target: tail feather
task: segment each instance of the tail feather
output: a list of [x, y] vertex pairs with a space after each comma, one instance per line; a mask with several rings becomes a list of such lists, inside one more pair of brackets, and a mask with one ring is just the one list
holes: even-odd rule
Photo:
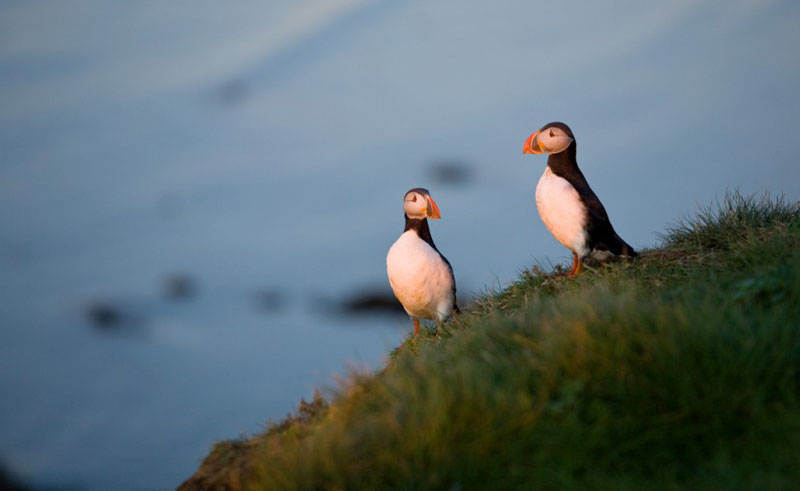
[[616, 255], [631, 257], [629, 258], [634, 258], [638, 256], [638, 253], [627, 243], [616, 234], [615, 233], [615, 238], [618, 242], [616, 247], [619, 251], [614, 251]]

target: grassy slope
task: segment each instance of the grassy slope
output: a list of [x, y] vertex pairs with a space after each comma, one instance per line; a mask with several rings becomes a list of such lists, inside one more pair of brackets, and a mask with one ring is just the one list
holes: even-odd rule
[[302, 406], [298, 414], [250, 440], [218, 444], [196, 475], [184, 484], [184, 489], [611, 489], [797, 489], [800, 478], [800, 205], [730, 195], [718, 206], [672, 228], [661, 247], [646, 251], [636, 261], [592, 268], [575, 279], [549, 277], [537, 268], [524, 272], [517, 284], [477, 302], [468, 314], [432, 333], [410, 340], [381, 373], [352, 376], [328, 405], [322, 398]]

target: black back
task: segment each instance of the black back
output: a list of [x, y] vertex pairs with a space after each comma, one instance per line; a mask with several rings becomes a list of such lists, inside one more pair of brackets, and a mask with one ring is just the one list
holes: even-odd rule
[[588, 247], [592, 250], [607, 250], [616, 255], [635, 257], [637, 254], [633, 248], [618, 236], [611, 223], [604, 207], [578, 167], [576, 156], [576, 143], [574, 135], [568, 126], [558, 121], [544, 126], [540, 131], [544, 131], [551, 127], [558, 127], [570, 136], [573, 140], [569, 147], [563, 152], [549, 155], [547, 164], [553, 173], [569, 182], [577, 191], [581, 200], [586, 206], [588, 215], [587, 220]]
[[453, 283], [452, 293], [453, 297], [454, 312], [459, 314], [460, 310], [456, 302], [456, 286], [453, 269], [447, 258], [443, 256], [434, 243], [430, 231], [427, 218], [418, 219], [416, 218], [411, 218], [405, 213], [405, 225], [404, 232], [411, 230], [415, 231], [420, 238], [431, 246], [436, 251], [446, 264], [448, 266]]

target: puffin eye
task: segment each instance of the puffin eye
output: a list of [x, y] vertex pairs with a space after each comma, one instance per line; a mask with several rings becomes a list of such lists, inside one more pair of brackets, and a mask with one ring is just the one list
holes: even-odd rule
[[417, 195], [415, 194], [413, 195], [412, 196], [412, 202], [416, 202], [417, 200]]
[[555, 135], [553, 130], [551, 128], [549, 135], [550, 137], [554, 137]]

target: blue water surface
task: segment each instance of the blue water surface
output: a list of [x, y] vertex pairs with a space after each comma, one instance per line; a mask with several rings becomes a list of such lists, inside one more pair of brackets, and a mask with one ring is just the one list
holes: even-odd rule
[[[522, 143], [533, 130], [554, 119], [569, 123], [577, 136], [579, 163], [624, 238], [638, 248], [654, 245], [667, 224], [734, 188], [800, 197], [796, 134], [800, 126], [800, 5], [789, 1], [535, 2], [311, 0], [256, 3], [70, 1], [0, 2], [0, 464], [32, 486], [94, 490], [171, 489], [191, 474], [214, 442], [256, 432], [349, 369], [376, 369], [411, 328], [403, 316], [346, 316], [331, 308], [337, 300], [372, 287], [386, 288], [384, 253], [402, 230], [401, 198], [408, 188], [426, 186], [440, 205], [443, 219], [432, 224], [434, 239], [453, 265], [465, 298], [509, 283], [525, 266], [569, 262], [568, 252], [550, 236], [536, 214], [533, 193], [546, 159], [522, 154]], [[110, 306], [118, 310], [124, 322], [97, 328], [88, 313]], [[192, 295], [175, 299], [164, 293], [171, 277], [189, 281]], [[463, 179], [453, 183], [436, 171], [443, 166], [458, 169]]]

